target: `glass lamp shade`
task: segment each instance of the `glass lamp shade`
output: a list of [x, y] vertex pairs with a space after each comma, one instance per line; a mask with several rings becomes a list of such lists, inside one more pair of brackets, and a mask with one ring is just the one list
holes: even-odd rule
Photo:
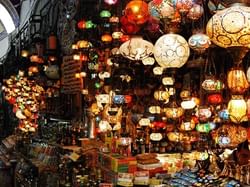
[[244, 69], [238, 68], [233, 68], [228, 72], [227, 77], [227, 81], [228, 87], [233, 94], [242, 94], [249, 88], [249, 84], [246, 78], [246, 76], [243, 70]]
[[100, 13], [100, 17], [103, 18], [110, 18], [111, 16], [111, 12], [107, 10], [102, 10]]
[[208, 95], [207, 99], [208, 103], [214, 105], [221, 104], [223, 102], [223, 98], [221, 94], [219, 93], [215, 93]]
[[126, 5], [125, 10], [125, 14], [130, 22], [140, 25], [141, 24], [143, 24], [147, 21], [149, 17], [148, 4], [142, 0], [132, 0]]
[[142, 60], [148, 57], [152, 54], [153, 54], [153, 47], [154, 47], [152, 43], [148, 41], [142, 39], [142, 37], [132, 37], [131, 39], [125, 42], [121, 45], [119, 51], [120, 49], [120, 54], [121, 54], [125, 57], [131, 60]]
[[180, 117], [184, 114], [184, 110], [181, 106], [180, 108], [175, 101], [173, 101], [165, 108], [164, 109], [165, 113], [167, 118], [172, 119], [176, 119]]
[[189, 100], [185, 100], [181, 102], [181, 107], [186, 110], [191, 109], [193, 109], [196, 105], [195, 101], [191, 99]]
[[154, 0], [150, 2], [149, 2], [148, 6], [149, 8], [149, 12], [151, 16], [157, 19], [167, 18], [168, 19], [172, 20], [174, 17], [176, 11], [175, 10], [174, 5], [172, 1], [173, 0], [162, 0], [158, 1]]
[[154, 56], [157, 62], [161, 67], [166, 68], [179, 68], [183, 66], [187, 61], [189, 57], [190, 53], [190, 50], [187, 41], [181, 35], [175, 34], [166, 34], [162, 36], [156, 41], [156, 42], [154, 46]]
[[113, 5], [117, 3], [119, 1], [117, 0], [104, 0], [105, 3], [109, 5]]
[[211, 44], [210, 38], [205, 34], [201, 33], [196, 33], [198, 34], [193, 34], [189, 39], [188, 41], [189, 47], [195, 51], [199, 52], [200, 53], [206, 52], [205, 51]]
[[112, 40], [113, 39], [111, 35], [109, 34], [104, 34], [101, 36], [101, 40], [106, 43], [110, 43]]
[[228, 103], [228, 109], [227, 107], [229, 114], [230, 120], [235, 123], [240, 123], [244, 121], [247, 121], [247, 104], [243, 97], [238, 95], [236, 96], [232, 96], [232, 98]]
[[204, 11], [203, 7], [201, 5], [197, 4], [193, 4], [192, 8], [188, 11], [187, 17], [190, 19], [195, 21], [196, 20], [197, 20], [203, 15]]
[[193, 1], [191, 0], [177, 0], [176, 5], [176, 9], [181, 13], [187, 13], [192, 7]]
[[233, 6], [217, 12], [208, 22], [206, 28], [207, 35], [209, 36], [213, 43], [223, 48], [233, 47], [237, 46], [244, 47], [250, 47], [250, 36], [249, 32], [250, 26], [250, 7], [236, 5], [234, 6]]

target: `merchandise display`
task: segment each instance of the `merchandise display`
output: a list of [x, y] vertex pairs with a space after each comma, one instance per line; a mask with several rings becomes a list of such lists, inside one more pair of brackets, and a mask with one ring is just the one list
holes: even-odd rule
[[140, 187], [237, 187], [250, 185], [250, 95], [249, 87], [250, 73], [249, 32], [250, 28], [249, 8], [250, 4], [244, 0], [176, 0], [60, 0], [56, 1], [36, 1], [28, 22], [11, 37], [12, 46], [0, 66], [1, 85], [0, 98], [0, 135], [1, 139], [0, 150], [0, 168], [8, 168], [14, 187], [127, 187], [131, 186]]

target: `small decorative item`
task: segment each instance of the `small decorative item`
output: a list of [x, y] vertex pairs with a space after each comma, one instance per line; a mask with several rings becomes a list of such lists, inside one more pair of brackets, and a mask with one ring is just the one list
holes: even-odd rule
[[204, 133], [208, 133], [212, 130], [216, 128], [216, 124], [212, 122], [206, 122], [208, 123], [197, 124], [196, 126], [196, 130], [199, 132]]
[[149, 8], [150, 15], [156, 19], [167, 19], [172, 20], [174, 17], [175, 11], [176, 13], [172, 0], [163, 0], [157, 1], [153, 0], [148, 4]]
[[229, 116], [232, 122], [236, 123], [240, 123], [244, 121], [247, 121], [247, 106], [246, 101], [245, 101], [243, 96], [239, 95], [233, 95], [231, 100], [228, 103], [228, 108]]
[[152, 57], [147, 57], [143, 59], [142, 60], [143, 65], [147, 66], [148, 65], [153, 65], [155, 63], [155, 59]]
[[111, 16], [111, 12], [107, 10], [102, 10], [100, 13], [100, 17], [103, 18], [110, 18]]
[[182, 121], [180, 125], [179, 124], [179, 129], [183, 131], [190, 131], [194, 129], [196, 125], [194, 120], [192, 118], [189, 120], [186, 119], [182, 120]]
[[153, 44], [150, 42], [142, 39], [142, 37], [132, 37], [131, 39], [123, 43], [120, 47], [120, 53], [125, 57], [131, 60], [142, 60], [149, 57], [152, 53], [153, 55]]
[[187, 41], [181, 35], [175, 34], [166, 34], [162, 36], [156, 41], [154, 48], [154, 56], [157, 62], [161, 67], [166, 68], [179, 68], [183, 66], [187, 61], [189, 57], [190, 51]]
[[148, 20], [149, 16], [148, 8], [148, 4], [142, 0], [132, 0], [126, 5], [125, 10], [125, 14], [127, 17], [129, 22], [131, 22], [137, 25], [139, 25], [143, 24]]
[[246, 76], [242, 68], [238, 67], [235, 67], [230, 70], [227, 75], [227, 81], [228, 87], [233, 94], [242, 94], [249, 88], [249, 84], [247, 80]]
[[212, 115], [211, 108], [207, 106], [200, 106], [197, 111], [196, 114], [196, 115], [199, 119], [201, 122], [207, 122], [208, 120], [211, 116]]
[[185, 110], [189, 110], [195, 108], [196, 104], [194, 100], [190, 98], [190, 99], [183, 100], [181, 103], [181, 107]]
[[205, 51], [211, 44], [210, 38], [205, 34], [201, 33], [197, 33], [195, 34], [194, 34], [189, 38], [188, 43], [190, 48], [199, 53], [201, 53], [205, 52]]
[[163, 137], [161, 133], [151, 133], [150, 136], [150, 140], [154, 141], [158, 141], [162, 140]]
[[182, 134], [184, 133], [176, 132], [169, 132], [168, 131], [167, 136], [169, 140], [170, 141], [174, 142], [178, 142], [182, 141], [184, 135]]
[[215, 78], [215, 76], [206, 76], [205, 80], [202, 83], [202, 87], [205, 91], [210, 92], [218, 92], [222, 91], [223, 88], [224, 90], [224, 83], [220, 80]]

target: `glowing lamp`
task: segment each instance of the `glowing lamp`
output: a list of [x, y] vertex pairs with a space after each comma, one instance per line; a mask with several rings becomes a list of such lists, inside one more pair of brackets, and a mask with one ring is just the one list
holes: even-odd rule
[[166, 34], [162, 36], [156, 41], [156, 42], [154, 46], [154, 56], [157, 62], [161, 67], [166, 68], [179, 68], [183, 66], [187, 61], [189, 57], [190, 53], [190, 50], [187, 41], [181, 35], [175, 34]]
[[165, 108], [164, 109], [165, 113], [167, 118], [172, 119], [176, 119], [182, 116], [184, 112], [183, 108], [178, 106], [176, 102], [174, 101], [173, 101]]
[[102, 42], [109, 43], [111, 42], [113, 38], [112, 37], [110, 34], [105, 34], [101, 36], [101, 38]]
[[219, 93], [213, 93], [215, 94], [211, 94], [207, 97], [208, 103], [215, 105], [220, 104], [222, 103], [223, 99], [222, 95]]
[[186, 110], [193, 109], [196, 105], [195, 101], [191, 99], [189, 100], [185, 100], [181, 102], [181, 107]]
[[172, 0], [154, 0], [150, 2], [149, 2], [148, 6], [149, 8], [149, 12], [151, 16], [157, 19], [165, 18], [170, 20], [174, 18], [175, 11], [174, 4]]
[[203, 15], [204, 11], [203, 7], [201, 5], [197, 4], [193, 4], [192, 8], [188, 11], [187, 16], [189, 19], [193, 20], [197, 20]]
[[148, 20], [149, 16], [148, 8], [148, 4], [142, 0], [132, 0], [126, 5], [125, 10], [125, 14], [130, 22], [137, 24], [143, 24]]
[[247, 121], [247, 104], [243, 97], [244, 96], [238, 95], [233, 95], [231, 100], [228, 103], [228, 107], [227, 107], [229, 114], [230, 120], [235, 123], [240, 123], [244, 121]]
[[201, 33], [196, 33], [198, 34], [194, 34], [190, 37], [188, 41], [189, 47], [195, 51], [199, 52], [200, 53], [204, 52], [211, 44], [210, 38], [205, 34]]
[[96, 27], [96, 23], [95, 25], [92, 21], [93, 20], [89, 20], [85, 22], [85, 25], [86, 29], [91, 29]]
[[223, 48], [234, 47], [232, 46], [245, 47], [250, 47], [250, 35], [248, 31], [249, 31], [250, 27], [250, 7], [243, 6], [242, 4], [235, 4], [235, 5], [220, 11], [216, 12], [216, 13], [208, 22], [206, 27], [207, 35], [211, 38], [212, 42], [219, 46]]
[[132, 37], [132, 38], [121, 45], [119, 51], [120, 49], [120, 53], [125, 57], [132, 60], [141, 60], [148, 57], [152, 54], [153, 54], [153, 44], [150, 42], [142, 39], [142, 37]]
[[27, 50], [23, 50], [25, 49], [21, 50], [21, 56], [25, 58], [27, 58], [29, 55], [29, 51]]
[[82, 49], [83, 48], [88, 48], [92, 47], [92, 44], [89, 42], [85, 40], [79, 40], [77, 43], [78, 48]]
[[140, 29], [140, 27], [136, 24], [132, 22], [129, 21], [127, 17], [128, 16], [122, 16], [120, 20], [121, 24], [122, 31], [128, 34], [133, 34], [137, 33]]
[[246, 76], [242, 68], [240, 68], [236, 67], [238, 68], [233, 68], [228, 72], [227, 77], [227, 81], [228, 87], [233, 94], [242, 94], [249, 88], [249, 84], [247, 80]]
[[110, 18], [111, 16], [111, 12], [107, 10], [102, 10], [100, 13], [100, 17], [103, 18]]
[[192, 7], [192, 2], [194, 1], [190, 0], [177, 0], [176, 5], [176, 9], [181, 13], [187, 13]]
[[86, 21], [85, 20], [82, 20], [78, 21], [77, 25], [78, 29], [85, 29], [86, 27]]
[[117, 3], [118, 0], [104, 0], [105, 3], [109, 5], [113, 5]]
[[250, 66], [249, 66], [246, 73], [247, 75], [247, 79], [249, 83], [250, 81]]

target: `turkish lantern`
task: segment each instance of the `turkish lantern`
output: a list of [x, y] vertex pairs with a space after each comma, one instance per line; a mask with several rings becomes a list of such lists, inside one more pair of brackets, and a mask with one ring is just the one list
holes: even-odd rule
[[176, 5], [176, 9], [181, 13], [185, 13], [189, 11], [192, 7], [193, 2], [191, 1], [193, 0], [177, 0]]
[[239, 123], [245, 121], [247, 121], [247, 104], [243, 97], [243, 96], [238, 95], [234, 95], [230, 101], [228, 103], [228, 110], [231, 121], [235, 123]]
[[233, 94], [242, 94], [248, 89], [249, 85], [248, 81], [247, 80], [246, 76], [242, 68], [238, 68], [238, 67], [236, 68], [232, 68], [228, 73], [227, 77], [227, 81], [228, 87]]
[[219, 93], [216, 93], [208, 95], [207, 99], [208, 101], [208, 103], [216, 105], [222, 103], [223, 99], [221, 94]]
[[123, 31], [128, 34], [133, 34], [137, 33], [140, 29], [140, 27], [134, 23], [129, 22], [128, 18], [126, 16], [122, 16], [120, 20], [122, 28]]
[[125, 10], [125, 14], [127, 17], [129, 21], [129, 22], [140, 25], [145, 23], [148, 19], [149, 17], [148, 4], [142, 0], [132, 0], [126, 5]]

